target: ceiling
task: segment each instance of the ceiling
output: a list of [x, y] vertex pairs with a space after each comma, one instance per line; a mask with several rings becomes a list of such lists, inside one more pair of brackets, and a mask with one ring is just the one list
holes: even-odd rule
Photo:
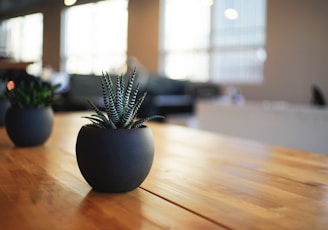
[[[55, 3], [63, 5], [64, 4], [63, 0], [0, 0], [0, 19], [9, 15], [9, 16], [15, 14], [33, 9], [33, 7], [38, 7], [42, 2], [42, 5], [46, 5]], [[100, 1], [98, 0], [78, 0], [79, 4], [81, 4], [91, 2]]]
[[[39, 2], [40, 2], [43, 0], [0, 0], [0, 16], [3, 15], [9, 14], [14, 12], [17, 11], [21, 10], [25, 8], [31, 7], [35, 4]], [[44, 0], [43, 1], [43, 2], [45, 2]], [[50, 0], [46, 0], [48, 1]]]

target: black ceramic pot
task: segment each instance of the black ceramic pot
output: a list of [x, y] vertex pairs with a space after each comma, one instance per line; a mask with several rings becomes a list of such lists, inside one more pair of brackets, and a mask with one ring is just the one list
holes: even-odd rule
[[9, 101], [5, 99], [0, 99], [0, 126], [3, 126], [5, 122], [5, 116], [6, 112], [10, 105]]
[[147, 176], [152, 166], [154, 154], [154, 145], [153, 136], [150, 128], [146, 126], [136, 129], [107, 129], [97, 128], [86, 125], [81, 128], [78, 134], [76, 145], [76, 154], [78, 165], [82, 175], [88, 183], [95, 191], [102, 192], [117, 193], [130, 191], [138, 187], [144, 180]]
[[43, 144], [47, 140], [51, 133], [53, 125], [53, 111], [51, 107], [43, 108], [30, 108], [22, 109], [11, 107], [6, 111], [5, 122], [6, 130], [8, 135], [15, 145], [23, 147], [28, 146], [34, 146]]

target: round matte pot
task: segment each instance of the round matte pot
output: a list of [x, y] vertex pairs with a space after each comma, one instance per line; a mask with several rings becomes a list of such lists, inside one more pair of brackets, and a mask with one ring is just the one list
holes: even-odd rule
[[146, 178], [152, 166], [154, 155], [154, 144], [152, 132], [149, 127], [145, 126], [135, 129], [108, 129], [98, 128], [87, 125], [81, 128], [78, 134], [76, 145], [76, 155], [79, 168], [83, 176], [87, 182], [95, 191], [112, 193], [127, 192], [137, 188]]
[[7, 133], [10, 138], [16, 146], [24, 147], [27, 146], [35, 146], [43, 144], [49, 137], [51, 133], [53, 126], [53, 111], [51, 107], [41, 108], [29, 108], [23, 109], [11, 107], [6, 111], [5, 121], [5, 125]]
[[9, 101], [5, 99], [0, 99], [0, 126], [3, 126], [5, 123], [5, 116], [6, 112], [10, 105]]

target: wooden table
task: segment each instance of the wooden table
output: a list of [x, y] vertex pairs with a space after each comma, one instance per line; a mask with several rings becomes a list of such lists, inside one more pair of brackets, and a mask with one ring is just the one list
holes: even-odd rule
[[299, 151], [291, 149], [267, 146], [262, 144], [167, 124], [149, 123], [155, 136], [155, 158], [151, 172], [139, 189], [123, 194], [105, 194], [92, 191], [79, 172], [75, 156], [75, 145], [77, 133], [81, 126], [89, 121], [82, 118], [82, 113], [60, 113], [55, 115], [55, 126], [51, 137], [42, 147], [16, 148], [8, 138], [4, 128], [0, 127], [0, 229], [147, 229], [299, 229], [328, 229], [328, 156]]

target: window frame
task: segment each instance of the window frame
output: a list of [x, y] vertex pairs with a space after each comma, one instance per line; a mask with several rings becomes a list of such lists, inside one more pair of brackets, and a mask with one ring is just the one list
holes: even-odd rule
[[[2, 29], [1, 30], [2, 35], [1, 38], [1, 45], [5, 46], [1, 52], [3, 53], [2, 55], [15, 61], [20, 62], [32, 62], [32, 64], [28, 65], [26, 69], [28, 73], [38, 76], [42, 74], [43, 41], [43, 37], [44, 15], [40, 11], [36, 13], [28, 14], [27, 15], [10, 18], [2, 21], [0, 25]], [[17, 25], [10, 27], [12, 23]], [[33, 23], [29, 21], [34, 20]], [[41, 22], [38, 24], [35, 22]], [[12, 35], [15, 38], [11, 38]]]
[[[263, 4], [264, 12], [258, 13], [263, 19], [263, 28], [258, 29], [264, 34], [260, 34], [265, 38], [261, 38], [263, 43], [257, 43], [255, 46], [250, 44], [242, 45], [241, 44], [233, 46], [222, 46], [215, 44], [215, 23], [212, 22], [217, 18], [215, 14], [220, 13], [215, 11], [217, 1], [213, 1], [213, 5], [210, 6], [210, 32], [208, 37], [209, 41], [209, 46], [201, 50], [196, 50], [190, 49], [190, 53], [196, 53], [200, 51], [207, 52], [208, 60], [207, 76], [201, 79], [185, 76], [175, 77], [170, 76], [167, 70], [167, 57], [169, 57], [171, 50], [166, 49], [165, 44], [165, 14], [166, 0], [160, 0], [160, 29], [159, 52], [159, 72], [171, 78], [184, 79], [195, 81], [209, 81], [218, 83], [235, 84], [259, 84], [263, 82], [264, 78], [264, 68], [266, 57], [266, 51], [265, 47], [266, 43], [266, 22], [267, 0], [259, 0], [258, 5]], [[233, 55], [234, 50], [239, 52], [240, 59], [242, 55], [249, 56], [248, 63], [239, 62], [240, 66], [236, 66], [240, 69], [239, 74], [235, 74], [234, 78], [224, 78], [216, 76], [218, 70], [213, 60], [215, 60], [215, 56], [222, 51], [226, 52], [230, 50], [230, 59], [233, 59], [234, 53]], [[191, 62], [190, 67], [192, 68], [193, 64]], [[246, 36], [250, 36], [248, 33]], [[250, 63], [252, 59], [253, 63]]]
[[[81, 4], [68, 7], [62, 11], [61, 36], [61, 70], [71, 74], [79, 74], [98, 75], [103, 73], [101, 72], [110, 72], [122, 66], [127, 61], [128, 21], [128, 0], [123, 1], [121, 0], [108, 0], [91, 3]], [[73, 60], [75, 59], [75, 63], [80, 63], [84, 56], [90, 59], [80, 68], [76, 67], [74, 68], [69, 66], [70, 53], [69, 53], [67, 36], [69, 36], [70, 30], [68, 23], [69, 11], [75, 7], [89, 7], [90, 7], [93, 26], [89, 27], [94, 29], [90, 34], [90, 39], [92, 40], [88, 45], [88, 50], [91, 52], [83, 52], [77, 55]], [[124, 22], [126, 25], [124, 29], [121, 25], [116, 28], [106, 30], [108, 27], [106, 23], [101, 25], [102, 29], [98, 29], [99, 24], [96, 18], [100, 15], [99, 11], [103, 10], [102, 4], [115, 4], [116, 1], [119, 4], [125, 4], [126, 15], [122, 15], [122, 11], [117, 13], [121, 18], [125, 17]], [[118, 46], [114, 44], [113, 39], [115, 39], [120, 41], [125, 40], [125, 43], [121, 46], [125, 47], [119, 51], [115, 50]], [[112, 41], [101, 41], [102, 37], [112, 38]], [[117, 29], [125, 30], [122, 35], [118, 33]], [[97, 48], [100, 44], [101, 43], [103, 48], [101, 50]], [[104, 49], [108, 53], [103, 53]], [[95, 46], [95, 48], [90, 48], [91, 46]], [[112, 15], [108, 14], [108, 18]], [[102, 21], [106, 22], [107, 19]], [[115, 22], [117, 25], [117, 20]]]

